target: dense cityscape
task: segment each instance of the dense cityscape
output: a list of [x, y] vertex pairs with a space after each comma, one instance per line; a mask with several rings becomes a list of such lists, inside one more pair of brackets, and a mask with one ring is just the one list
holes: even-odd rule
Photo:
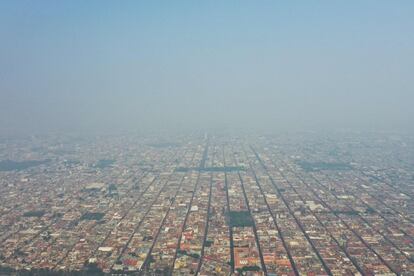
[[345, 132], [327, 135], [312, 133], [281, 135], [234, 135], [198, 134], [175, 136], [141, 136], [135, 135], [87, 137], [52, 135], [0, 140], [0, 275], [17, 274], [23, 272], [157, 275], [414, 275], [414, 137], [404, 134], [368, 133], [363, 134]]
[[365, 0], [329, 1], [252, 1], [234, 0], [216, 1], [0, 0], [0, 276], [390, 276], [414, 276], [414, 1]]

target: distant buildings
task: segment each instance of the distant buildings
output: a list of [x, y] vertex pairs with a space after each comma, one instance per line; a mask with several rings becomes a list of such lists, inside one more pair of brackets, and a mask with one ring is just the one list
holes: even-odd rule
[[[311, 137], [252, 139], [230, 138], [217, 135], [213, 138], [191, 136], [178, 139], [177, 143], [156, 143], [129, 137], [110, 137], [103, 139], [62, 142], [56, 137], [35, 140], [32, 144], [3, 144], [0, 160], [23, 160], [26, 155], [35, 160], [46, 160], [18, 170], [4, 170], [0, 172], [0, 263], [2, 271], [45, 269], [65, 271], [73, 270], [102, 271], [106, 273], [125, 273], [189, 275], [228, 275], [232, 272], [253, 275], [390, 275], [414, 272], [414, 211], [413, 166], [414, 146], [412, 137], [405, 137], [404, 147], [386, 139], [376, 140], [360, 135], [315, 140]], [[364, 146], [368, 138], [371, 147]]]

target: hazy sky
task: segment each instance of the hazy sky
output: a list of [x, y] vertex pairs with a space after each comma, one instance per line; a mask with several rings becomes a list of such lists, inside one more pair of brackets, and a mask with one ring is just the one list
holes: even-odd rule
[[106, 130], [111, 131], [153, 128], [216, 128], [325, 129], [340, 128], [395, 129], [414, 128], [414, 1], [356, 1], [84, 1], [41, 1], [1, 0], [0, 5], [0, 133], [22, 132]]

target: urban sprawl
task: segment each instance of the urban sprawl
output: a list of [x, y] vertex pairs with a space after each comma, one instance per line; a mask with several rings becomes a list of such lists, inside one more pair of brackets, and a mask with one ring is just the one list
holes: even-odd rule
[[11, 274], [23, 271], [78, 271], [107, 274], [162, 275], [414, 275], [414, 139], [410, 136], [382, 133], [378, 134], [342, 133], [331, 135], [309, 133], [293, 135], [231, 135], [197, 134], [177, 136], [164, 135], [149, 137], [135, 135], [86, 137], [52, 135], [0, 140], [0, 274]]

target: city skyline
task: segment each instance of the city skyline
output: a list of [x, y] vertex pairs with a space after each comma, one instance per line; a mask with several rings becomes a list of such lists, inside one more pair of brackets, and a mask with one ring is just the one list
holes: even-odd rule
[[[76, 275], [130, 274], [137, 275], [244, 275], [314, 275], [411, 275], [414, 271], [413, 155], [413, 136], [350, 133], [345, 135], [320, 135], [272, 136], [188, 135], [164, 137], [112, 136], [96, 138], [52, 136], [1, 143], [0, 161], [14, 159], [15, 163], [0, 163], [0, 253], [0, 272], [49, 271], [49, 275], [72, 272]], [[27, 162], [27, 155], [38, 162]]]
[[414, 10], [414, 1], [365, 0], [329, 1], [258, 1], [238, 0], [212, 1], [8, 0], [0, 0], [0, 276], [105, 276], [113, 275], [170, 276], [414, 276]]

